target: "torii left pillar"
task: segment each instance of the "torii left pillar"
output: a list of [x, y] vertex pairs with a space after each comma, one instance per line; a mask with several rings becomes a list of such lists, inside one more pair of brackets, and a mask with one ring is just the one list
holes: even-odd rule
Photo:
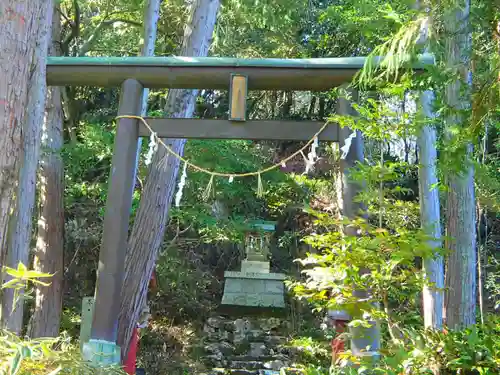
[[[111, 365], [120, 363], [120, 348], [117, 344], [118, 318], [121, 301], [121, 296], [131, 208], [135, 177], [139, 129], [138, 120], [134, 119], [123, 118], [118, 120], [112, 162], [103, 229], [103, 236], [100, 253], [96, 287], [94, 313], [90, 341], [83, 346], [83, 358], [97, 365]], [[141, 111], [143, 87], [137, 80], [127, 79], [122, 85], [118, 115], [140, 115]]]

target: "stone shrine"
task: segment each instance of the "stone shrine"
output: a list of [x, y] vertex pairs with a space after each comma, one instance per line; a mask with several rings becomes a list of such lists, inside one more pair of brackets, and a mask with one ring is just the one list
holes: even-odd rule
[[270, 263], [267, 257], [270, 252], [270, 237], [275, 228], [275, 222], [256, 222], [252, 224], [252, 231], [246, 234], [245, 248], [246, 258], [242, 262], [241, 271], [225, 271], [225, 281], [224, 292], [221, 304], [225, 305], [255, 307], [280, 308], [285, 308], [285, 303], [284, 296], [285, 292], [284, 283], [285, 275], [280, 273], [274, 273], [270, 272]]

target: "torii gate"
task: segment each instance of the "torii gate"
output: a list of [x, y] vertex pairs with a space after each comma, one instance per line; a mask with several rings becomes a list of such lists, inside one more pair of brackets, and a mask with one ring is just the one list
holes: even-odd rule
[[[349, 83], [366, 62], [365, 57], [300, 59], [259, 59], [164, 57], [49, 57], [47, 65], [47, 84], [55, 86], [72, 86], [122, 87], [118, 115], [141, 115], [142, 88], [205, 89], [228, 90], [234, 76], [244, 77], [244, 82], [239, 82], [240, 96], [232, 100], [246, 102], [246, 90], [299, 90], [324, 91]], [[120, 363], [120, 348], [116, 345], [118, 319], [131, 207], [134, 184], [138, 137], [149, 136], [149, 132], [137, 119], [121, 118], [118, 122], [108, 191], [113, 192], [107, 197], [95, 298], [95, 309], [90, 342], [84, 348], [84, 357], [99, 363]], [[318, 121], [258, 120], [246, 121], [244, 108], [235, 106], [232, 120], [183, 119], [173, 118], [145, 118], [159, 138], [238, 139], [263, 140], [289, 140], [308, 141], [324, 124]], [[343, 214], [352, 218], [357, 211], [353, 198], [359, 188], [347, 180], [348, 169], [363, 158], [362, 138], [360, 134], [353, 141], [346, 159], [340, 163], [343, 176]], [[354, 335], [351, 344], [354, 355], [360, 355], [368, 345], [372, 354], [379, 349], [378, 329], [375, 323], [366, 336]], [[339, 142], [342, 147], [351, 130], [332, 124], [319, 135], [319, 140]], [[350, 104], [344, 99], [340, 99], [337, 106], [337, 114], [353, 113]], [[432, 64], [432, 58], [424, 55], [415, 69], [421, 69], [427, 64]]]

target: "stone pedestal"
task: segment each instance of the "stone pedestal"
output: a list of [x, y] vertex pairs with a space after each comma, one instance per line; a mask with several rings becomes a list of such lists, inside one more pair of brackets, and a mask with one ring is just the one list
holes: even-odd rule
[[[285, 275], [276, 273], [252, 272], [245, 272], [225, 271], [225, 282], [224, 293], [222, 301], [222, 305], [248, 306], [253, 307], [272, 307], [285, 308], [284, 293], [285, 293], [284, 284]], [[255, 269], [256, 265], [247, 265], [251, 269]]]

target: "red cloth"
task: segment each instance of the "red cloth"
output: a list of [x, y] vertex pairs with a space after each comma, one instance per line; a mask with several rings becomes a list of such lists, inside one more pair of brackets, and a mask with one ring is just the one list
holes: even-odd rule
[[[124, 362], [124, 370], [127, 374], [131, 375], [135, 375], [136, 371], [136, 362], [138, 350], [139, 338], [139, 329], [136, 327], [133, 332], [131, 339], [129, 351], [128, 356]], [[153, 268], [152, 275], [149, 285], [149, 288], [153, 289], [157, 287], [156, 274]]]
[[128, 356], [124, 362], [124, 370], [127, 374], [131, 375], [135, 375], [136, 371], [136, 360], [138, 348], [139, 335], [138, 328], [135, 328], [133, 332], [130, 344], [130, 348], [128, 354]]
[[334, 338], [331, 343], [332, 351], [332, 356], [336, 357], [339, 353], [343, 352], [345, 348], [345, 344], [343, 340], [336, 338]]
[[345, 332], [345, 327], [346, 329], [347, 322], [343, 321], [334, 321], [335, 330], [337, 334], [335, 338], [333, 339], [331, 343], [332, 353], [332, 357], [336, 359], [337, 355], [345, 350], [345, 343], [343, 339], [339, 339], [339, 335]]
[[149, 289], [154, 291], [157, 287], [157, 282], [156, 273], [154, 269], [153, 269], [151, 277], [149, 284]]

